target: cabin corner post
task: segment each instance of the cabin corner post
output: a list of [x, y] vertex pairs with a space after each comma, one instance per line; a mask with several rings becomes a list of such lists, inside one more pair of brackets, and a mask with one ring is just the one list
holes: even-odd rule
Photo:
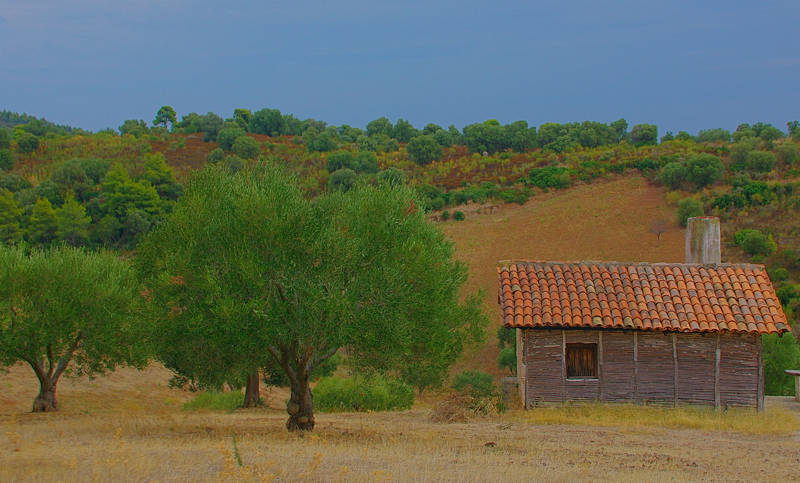
[[566, 402], [566, 331], [562, 329], [561, 332], [562, 339], [561, 348], [561, 352], [560, 356], [561, 360], [561, 375], [562, 397], [562, 403]]
[[[758, 351], [757, 349], [758, 357], [758, 366], [757, 375], [758, 379], [757, 384], [757, 409], [760, 413], [764, 411], [764, 385], [763, 362], [763, 345], [759, 335], [755, 335]], [[798, 390], [800, 390], [797, 386], [800, 378], [796, 378], [796, 395], [799, 394]]]
[[634, 330], [633, 335], [633, 355], [634, 383], [634, 400], [637, 404], [640, 402], [638, 388], [638, 332]]
[[720, 389], [719, 385], [720, 375], [720, 357], [721, 353], [720, 348], [720, 335], [717, 331], [716, 337], [715, 360], [714, 385], [714, 392], [715, 408], [719, 409], [721, 406]]
[[603, 331], [599, 329], [598, 334], [598, 398], [601, 402], [604, 398], [603, 389], [603, 378], [604, 374], [603, 361]]

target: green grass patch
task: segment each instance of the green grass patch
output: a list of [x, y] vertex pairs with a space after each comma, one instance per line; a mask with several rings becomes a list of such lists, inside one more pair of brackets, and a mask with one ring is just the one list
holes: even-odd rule
[[522, 420], [532, 424], [563, 424], [628, 428], [659, 427], [681, 429], [697, 429], [711, 431], [729, 431], [747, 434], [761, 435], [770, 434], [789, 434], [800, 430], [800, 422], [795, 414], [788, 410], [780, 407], [771, 407], [760, 413], [751, 408], [731, 408], [725, 412], [716, 410], [712, 407], [689, 406], [677, 407], [642, 406], [630, 404], [615, 404], [588, 403], [536, 408], [519, 413]]
[[201, 392], [194, 398], [183, 405], [183, 410], [195, 410], [232, 411], [242, 406], [244, 395], [240, 392]]
[[328, 412], [351, 411], [373, 411], [402, 410], [409, 409], [414, 403], [414, 391], [409, 385], [397, 379], [377, 375], [372, 377], [356, 376], [347, 378], [335, 377], [328, 377], [320, 379], [313, 391], [315, 406], [319, 411]]

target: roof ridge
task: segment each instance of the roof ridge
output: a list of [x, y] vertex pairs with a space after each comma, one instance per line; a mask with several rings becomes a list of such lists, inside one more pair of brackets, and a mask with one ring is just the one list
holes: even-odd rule
[[571, 265], [597, 265], [620, 266], [668, 266], [672, 267], [677, 266], [704, 267], [721, 267], [725, 268], [730, 267], [758, 270], [765, 270], [766, 266], [762, 264], [744, 263], [708, 263], [704, 264], [700, 263], [664, 262], [627, 262], [600, 260], [565, 261], [543, 260], [510, 259], [498, 261], [498, 268], [504, 268], [511, 264], [526, 264]]

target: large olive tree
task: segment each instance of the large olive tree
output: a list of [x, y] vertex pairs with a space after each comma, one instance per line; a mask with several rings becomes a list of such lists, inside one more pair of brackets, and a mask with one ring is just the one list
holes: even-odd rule
[[0, 245], [0, 367], [23, 361], [32, 367], [40, 383], [40, 391], [33, 404], [33, 412], [57, 410], [56, 388], [61, 376], [69, 372], [78, 375], [104, 372], [122, 364], [142, 365], [146, 360], [136, 318], [140, 298], [135, 274], [130, 264], [111, 253], [87, 252], [77, 248], [61, 247], [27, 252], [21, 247], [8, 247]]
[[314, 428], [314, 405], [309, 383], [314, 370], [341, 349], [352, 365], [368, 370], [404, 372], [408, 366], [443, 372], [461, 353], [466, 343], [479, 337], [485, 322], [477, 295], [462, 300], [458, 291], [466, 279], [466, 267], [453, 259], [453, 244], [425, 217], [412, 190], [404, 187], [358, 187], [345, 193], [332, 193], [311, 201], [303, 195], [295, 179], [271, 164], [232, 175], [212, 166], [195, 175], [173, 213], [140, 244], [137, 263], [154, 310], [154, 327], [160, 342], [156, 349], [162, 361], [184, 376], [216, 383], [267, 366], [279, 366], [286, 374], [291, 390], [288, 430], [309, 430]]

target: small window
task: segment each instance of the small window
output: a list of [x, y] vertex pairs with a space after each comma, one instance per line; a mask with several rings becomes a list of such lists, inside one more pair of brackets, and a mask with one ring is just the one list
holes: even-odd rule
[[567, 378], [582, 379], [598, 378], [597, 344], [593, 343], [568, 343], [566, 346], [566, 355], [565, 353]]

